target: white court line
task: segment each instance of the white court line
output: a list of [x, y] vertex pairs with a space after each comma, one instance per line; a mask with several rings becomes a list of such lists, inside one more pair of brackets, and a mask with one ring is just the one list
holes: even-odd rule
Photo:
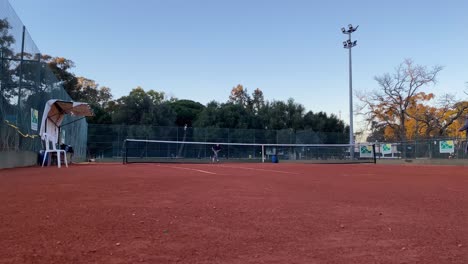
[[231, 168], [240, 169], [252, 170], [261, 171], [271, 172], [287, 174], [300, 175], [302, 174], [300, 173], [290, 172], [286, 171], [274, 170], [266, 169], [254, 168], [246, 167], [234, 166], [230, 166], [220, 165], [219, 167]]
[[466, 190], [459, 189], [455, 189], [447, 187], [446, 189], [449, 191], [459, 192], [463, 192]]
[[157, 166], [164, 167], [178, 169], [186, 170], [195, 171], [208, 174], [213, 174], [213, 175], [217, 174], [217, 173], [196, 169], [181, 167], [169, 166], [157, 164], [159, 165]]

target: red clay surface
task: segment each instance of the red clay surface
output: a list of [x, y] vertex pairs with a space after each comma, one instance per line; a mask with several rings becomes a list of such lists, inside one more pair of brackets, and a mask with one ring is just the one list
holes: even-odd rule
[[330, 165], [270, 164], [177, 164], [75, 165], [68, 168], [29, 168], [0, 170], [0, 263], [313, 263], [468, 263], [468, 167], [436, 166]]

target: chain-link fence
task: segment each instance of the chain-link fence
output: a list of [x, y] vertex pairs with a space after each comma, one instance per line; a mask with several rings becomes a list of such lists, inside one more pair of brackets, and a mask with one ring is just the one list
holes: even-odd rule
[[383, 159], [401, 158], [406, 159], [467, 159], [468, 155], [466, 151], [467, 141], [465, 138], [450, 138], [442, 137], [440, 138], [419, 139], [405, 142], [376, 142], [376, 149], [377, 157]]
[[[45, 104], [50, 99], [58, 99], [72, 101], [48, 66], [41, 59], [41, 54], [25, 27], [7, 0], [0, 0], [0, 153], [37, 152], [43, 148], [38, 134]], [[87, 123], [85, 119], [74, 122], [77, 117], [66, 116], [63, 124], [70, 123], [70, 125], [63, 127], [61, 138], [65, 140], [63, 143], [73, 146], [76, 159], [86, 159]]]
[[103, 125], [89, 124], [88, 135], [88, 148], [90, 157], [103, 158], [120, 158], [122, 154], [122, 145], [125, 139], [165, 140], [170, 141], [193, 142], [245, 143], [270, 144], [339, 144], [348, 143], [348, 138], [347, 134], [341, 133], [323, 133], [310, 130], [295, 131], [290, 129], [278, 130], [238, 129], [217, 128], [167, 127], [148, 126], [138, 125], [133, 126], [121, 125]]
[[[276, 130], [243, 129], [176, 127], [166, 127], [135, 125], [106, 125], [88, 124], [88, 155], [92, 158], [121, 158], [124, 139], [163, 140], [189, 142], [247, 143], [268, 144], [347, 144], [349, 140], [347, 133], [335, 133], [317, 132], [310, 130], [295, 131], [290, 129]], [[465, 138], [432, 138], [401, 142], [372, 142], [376, 147], [376, 156], [380, 159], [467, 159], [468, 155], [465, 150], [467, 142]]]

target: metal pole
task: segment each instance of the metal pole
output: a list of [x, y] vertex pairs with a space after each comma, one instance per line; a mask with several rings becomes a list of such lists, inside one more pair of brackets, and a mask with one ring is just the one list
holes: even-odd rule
[[[0, 59], [1, 57], [0, 66], [0, 96], [3, 96], [4, 81], [4, 80], [8, 79], [6, 77], [6, 72], [4, 72], [4, 63], [6, 61], [6, 57], [4, 62], [4, 49], [3, 47], [0, 47]], [[0, 110], [3, 115], [3, 101], [5, 100], [0, 100]], [[6, 118], [4, 116], [0, 116], [0, 119]]]
[[347, 30], [343, 27], [341, 30], [343, 34], [348, 34], [348, 40], [344, 42], [343, 41], [344, 48], [349, 49], [349, 112], [350, 116], [349, 133], [349, 144], [351, 145], [350, 154], [350, 158], [354, 160], [354, 142], [353, 119], [353, 102], [352, 97], [353, 99], [352, 86], [352, 53], [351, 49], [355, 46], [356, 46], [356, 41], [352, 42], [351, 39], [351, 34], [356, 31], [359, 26], [355, 27], [353, 27], [350, 23], [348, 26], [348, 30]]
[[[350, 46], [349, 51], [349, 99], [350, 125], [349, 134], [350, 138], [349, 143], [351, 144], [351, 148], [352, 148], [350, 152], [351, 154], [351, 158], [354, 159], [354, 143], [353, 122], [353, 103], [352, 82], [352, 49]], [[347, 35], [349, 35], [349, 42], [351, 42], [351, 33]]]
[[19, 80], [18, 85], [19, 83], [18, 90], [18, 116], [16, 122], [17, 120], [17, 126], [20, 124], [21, 120], [21, 111], [22, 113], [21, 106], [21, 91], [23, 72], [23, 62], [24, 56], [25, 36], [25, 30], [26, 30], [25, 26], [23, 26], [22, 39], [20, 62], [19, 73]]
[[[3, 88], [2, 83], [4, 74], [3, 71], [3, 47], [1, 47], [0, 50], [0, 94], [2, 94], [2, 86]], [[4, 101], [3, 100], [0, 102], [0, 103]]]
[[37, 68], [37, 72], [36, 83], [35, 92], [38, 93], [40, 89], [41, 85], [41, 54], [39, 53], [38, 52]]
[[[18, 92], [18, 99], [17, 108], [18, 110], [17, 115], [16, 126], [22, 129], [26, 129], [26, 127], [22, 127], [22, 120], [21, 99], [21, 90], [23, 74], [23, 63], [24, 55], [25, 37], [25, 33], [26, 29], [24, 25], [23, 27], [22, 38], [21, 52], [19, 70]], [[18, 146], [17, 144], [17, 149], [20, 149], [22, 145], [22, 139], [23, 138], [18, 135], [17, 136], [16, 135], [17, 139]]]

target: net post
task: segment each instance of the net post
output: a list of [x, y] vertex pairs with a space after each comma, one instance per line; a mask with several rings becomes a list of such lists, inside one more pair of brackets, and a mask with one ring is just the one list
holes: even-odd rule
[[375, 144], [372, 145], [373, 153], [373, 159], [375, 165], [376, 163], [376, 149]]
[[122, 155], [123, 160], [122, 158], [123, 165], [124, 164], [126, 164], [126, 155], [127, 157], [126, 152], [126, 148], [127, 150], [126, 145], [126, 140], [125, 138], [123, 145], [123, 150], [121, 151]]
[[262, 154], [261, 152], [262, 156], [262, 163], [266, 162], [265, 161], [264, 146], [263, 144], [261, 145], [262, 149]]
[[128, 144], [126, 144], [125, 153], [125, 163], [128, 164]]

